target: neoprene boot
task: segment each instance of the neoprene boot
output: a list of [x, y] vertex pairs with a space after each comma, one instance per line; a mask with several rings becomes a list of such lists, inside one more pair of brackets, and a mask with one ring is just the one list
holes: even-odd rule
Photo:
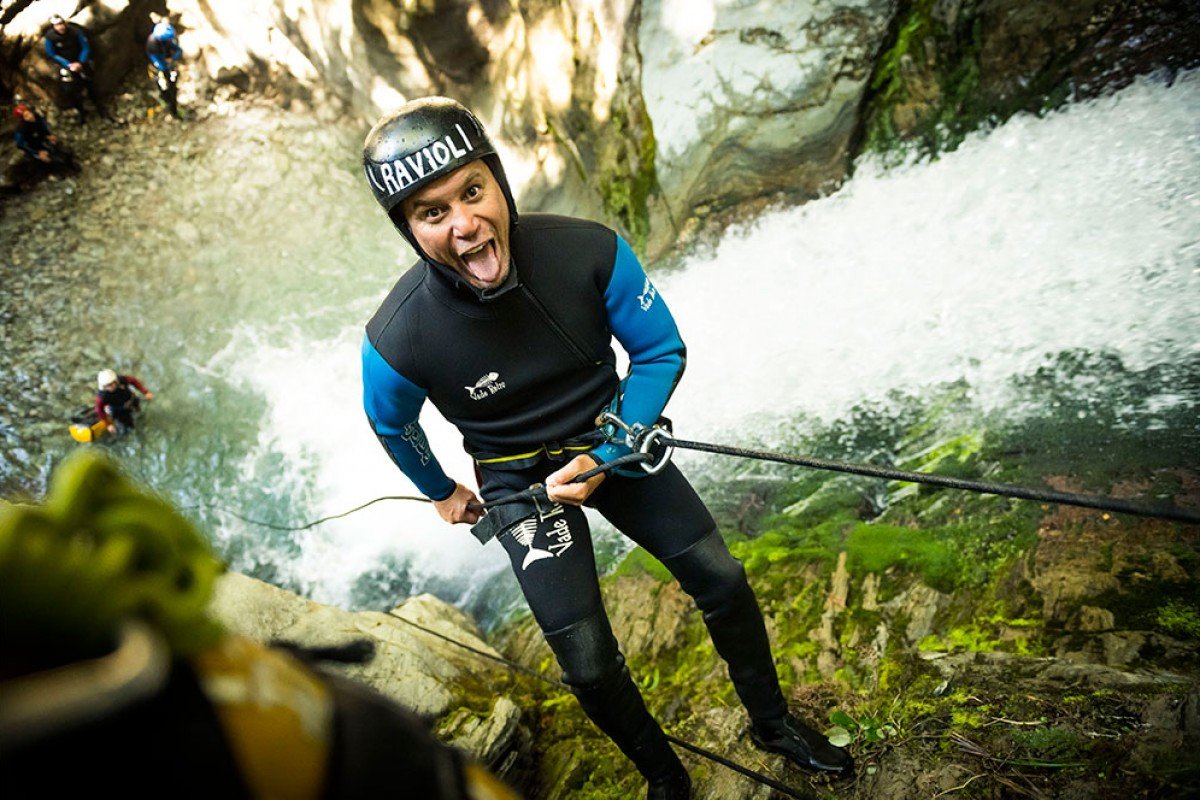
[[802, 722], [789, 712], [779, 684], [761, 611], [740, 563], [730, 555], [718, 533], [714, 532], [688, 550], [663, 561], [695, 600], [702, 613], [717, 652], [726, 661], [731, 681], [751, 720], [751, 738], [758, 747], [783, 755], [803, 769], [846, 775], [852, 771], [853, 761], [848, 751], [830, 744], [825, 737]]
[[559, 631], [545, 635], [563, 670], [563, 681], [572, 689], [584, 711], [601, 730], [612, 739], [649, 783], [647, 800], [688, 800], [690, 796], [690, 778], [659, 725], [649, 713], [620, 653], [606, 615], [601, 611]]

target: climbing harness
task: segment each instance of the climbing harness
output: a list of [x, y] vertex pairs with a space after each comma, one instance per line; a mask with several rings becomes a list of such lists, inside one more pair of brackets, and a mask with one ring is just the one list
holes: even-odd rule
[[[672, 743], [701, 757], [721, 765], [761, 784], [765, 785], [786, 796], [800, 800], [819, 800], [815, 795], [807, 794], [765, 775], [726, 758], [710, 750], [693, 744], [668, 733], [664, 732], [666, 739]], [[527, 667], [504, 657], [476, 648], [421, 625], [392, 611], [391, 616], [420, 631], [482, 658], [497, 662], [512, 672], [528, 676], [541, 683], [561, 691], [570, 691], [570, 687], [561, 681], [550, 678]]]

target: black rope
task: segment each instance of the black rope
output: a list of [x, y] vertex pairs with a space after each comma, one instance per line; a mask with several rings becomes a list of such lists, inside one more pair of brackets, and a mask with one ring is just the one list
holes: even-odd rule
[[[789, 797], [799, 800], [820, 800], [813, 795], [803, 793], [768, 776], [741, 765], [705, 748], [693, 744], [664, 732], [667, 740], [697, 755], [726, 767]], [[480, 657], [499, 663], [512, 671], [526, 675], [544, 684], [559, 690], [570, 692], [570, 687], [561, 681], [550, 678], [504, 657], [489, 653], [425, 627], [393, 612], [390, 615], [423, 632]]]
[[249, 523], [281, 531], [300, 531], [309, 529], [325, 522], [344, 517], [382, 501], [391, 500], [399, 500], [432, 503], [430, 499], [420, 496], [404, 496], [394, 495], [377, 497], [367, 502], [341, 513], [323, 517], [302, 525], [296, 526], [281, 525], [247, 517], [224, 506], [207, 505], [195, 505], [183, 506], [183, 508], [195, 509], [202, 508], [213, 508], [219, 512], [227, 513]]
[[1113, 498], [1093, 496], [1029, 488], [1008, 484], [978, 481], [895, 469], [873, 465], [839, 461], [806, 456], [791, 455], [684, 440], [665, 436], [660, 439], [663, 445], [703, 452], [741, 457], [853, 474], [953, 488], [1009, 497], [1090, 508], [1200, 525], [1200, 513], [1178, 508], [1155, 508]]

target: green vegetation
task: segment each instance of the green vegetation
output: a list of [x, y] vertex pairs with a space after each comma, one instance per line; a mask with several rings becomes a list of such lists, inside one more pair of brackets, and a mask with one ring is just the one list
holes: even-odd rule
[[935, 0], [917, 0], [900, 16], [893, 43], [878, 59], [870, 84], [873, 98], [868, 120], [864, 149], [881, 153], [903, 153], [907, 143], [914, 143], [922, 155], [932, 155], [956, 148], [966, 136], [990, 118], [989, 109], [979, 94], [980, 75], [979, 58], [981, 29], [972, 2], [964, 3], [961, 20], [952, 29], [935, 16]]
[[1175, 637], [1192, 640], [1200, 640], [1200, 608], [1172, 599], [1158, 609], [1156, 620], [1159, 629]]
[[[1184, 526], [870, 478], [765, 465], [755, 466], [718, 464], [701, 485], [733, 554], [742, 560], [768, 620], [777, 670], [793, 709], [852, 749], [866, 777], [844, 792], [857, 800], [876, 796], [871, 774], [987, 774], [958, 796], [994, 796], [1033, 779], [1048, 797], [1105, 774], [1105, 793], [1170, 796], [1200, 788], [1200, 774], [1180, 760], [1172, 729], [1155, 738], [1145, 720], [1157, 703], [1175, 709], [1188, 684], [1134, 680], [1141, 666], [1195, 676], [1195, 663], [1178, 654], [1165, 658], [1140, 632], [1155, 630], [1189, 643], [1200, 637], [1200, 583], [1193, 578], [1200, 563], [1200, 538]], [[1195, 406], [1158, 402], [1165, 392], [1200, 397], [1200, 358], [1182, 367], [1129, 370], [1115, 357], [1064, 353], [1012, 384], [1013, 407], [1037, 410], [1003, 418], [976, 409], [969, 386], [957, 383], [856, 408], [846, 419], [825, 423], [799, 419], [777, 440], [742, 445], [1030, 486], [1062, 485], [1103, 495], [1119, 484], [1139, 502], [1171, 503], [1195, 484], [1200, 444], [1177, 434], [1195, 424]], [[651, 709], [670, 732], [744, 762], [760, 756], [745, 748], [741, 707], [698, 614], [692, 611], [674, 645], [654, 657], [630, 660]], [[547, 747], [540, 775], [562, 777], [571, 797], [611, 798], [637, 795], [642, 790], [608, 741], [589, 729], [575, 705], [561, 698], [543, 701], [537, 740]], [[663, 566], [636, 548], [604, 580], [610, 608], [627, 595], [646, 603], [645, 576], [668, 582]], [[1128, 666], [1106, 664], [1109, 632], [1072, 629], [1080, 605], [1109, 610], [1138, 652]], [[1061, 608], [1050, 609], [1033, 581], [1059, 562], [1075, 576], [1090, 569], [1099, 577], [1091, 594], [1060, 597]], [[1040, 677], [1049, 668], [1063, 671], [1056, 680]]]
[[631, 245], [637, 252], [644, 252], [650, 225], [649, 199], [657, 187], [656, 158], [657, 146], [649, 117], [644, 115], [637, 125], [630, 123], [629, 112], [614, 104], [606, 135], [606, 141], [625, 144], [627, 152], [621, 153], [615, 162], [601, 167], [595, 179], [595, 183], [604, 201], [606, 211], [618, 220], [629, 235]]

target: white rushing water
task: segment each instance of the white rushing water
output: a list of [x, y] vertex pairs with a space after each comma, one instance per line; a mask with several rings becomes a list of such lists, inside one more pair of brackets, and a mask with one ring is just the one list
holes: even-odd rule
[[[830, 198], [763, 216], [754, 225], [729, 232], [714, 254], [657, 281], [690, 346], [688, 372], [668, 411], [682, 437], [723, 441], [761, 420], [803, 413], [833, 419], [861, 401], [965, 377], [982, 407], [1004, 406], [1006, 380], [1036, 368], [1049, 354], [1073, 348], [1118, 353], [1131, 367], [1178, 362], [1200, 349], [1200, 77], [1196, 72], [1169, 85], [1144, 81], [1109, 98], [1078, 104], [1046, 118], [1020, 117], [939, 159], [886, 170], [871, 161], [860, 165], [854, 178]], [[312, 517], [342, 511], [379, 495], [416, 493], [387, 459], [361, 414], [358, 352], [361, 321], [329, 341], [240, 327], [216, 367], [265, 398], [267, 411], [255, 460], [281, 453], [292, 482], [310, 497]], [[299, 534], [296, 558], [261, 554], [320, 601], [347, 604], [354, 581], [388, 555], [416, 554], [416, 573], [472, 584], [507, 567], [496, 543], [481, 549], [464, 526], [445, 527], [427, 504], [382, 503], [352, 516]], [[471, 471], [456, 434], [428, 406], [423, 420], [436, 452], [450, 474], [470, 484]], [[389, 287], [382, 285], [354, 313], [364, 321]], [[232, 524], [222, 537], [253, 536], [254, 532]], [[311, 392], [313, 374], [323, 376], [321, 392]]]

